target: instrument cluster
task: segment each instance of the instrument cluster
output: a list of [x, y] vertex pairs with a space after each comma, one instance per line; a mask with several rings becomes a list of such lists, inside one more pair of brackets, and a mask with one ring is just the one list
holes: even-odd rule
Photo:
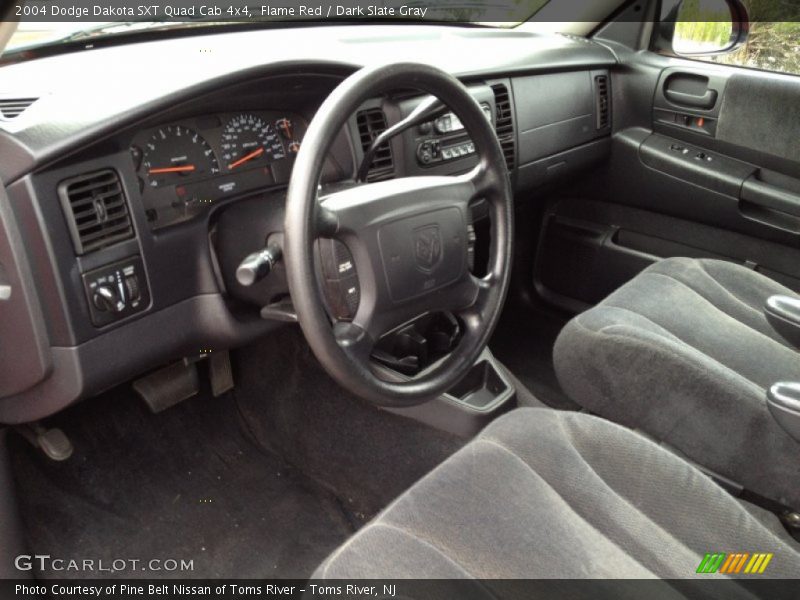
[[296, 115], [269, 111], [246, 111], [235, 113], [223, 113], [191, 118], [142, 131], [135, 135], [130, 147], [148, 220], [152, 228], [156, 229], [184, 221], [207, 211], [210, 206], [228, 197], [288, 183], [294, 157], [299, 149], [307, 123]]

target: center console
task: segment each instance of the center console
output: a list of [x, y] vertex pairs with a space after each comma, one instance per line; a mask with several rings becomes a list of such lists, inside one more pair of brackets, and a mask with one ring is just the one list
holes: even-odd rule
[[[487, 347], [464, 378], [446, 393], [425, 404], [413, 407], [386, 409], [391, 412], [414, 419], [462, 437], [470, 437], [476, 434], [492, 420], [504, 412], [516, 406], [516, 390], [503, 369]], [[406, 381], [431, 369], [444, 360], [461, 338], [459, 322], [450, 313], [430, 313], [421, 316], [384, 336], [377, 344], [372, 356], [375, 374], [392, 381]]]

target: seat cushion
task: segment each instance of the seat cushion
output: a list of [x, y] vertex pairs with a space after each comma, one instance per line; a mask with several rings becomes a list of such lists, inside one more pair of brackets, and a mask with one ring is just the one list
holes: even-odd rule
[[787, 288], [747, 268], [723, 261], [674, 258], [654, 264], [593, 308], [572, 319], [559, 335], [554, 348], [554, 365], [563, 390], [578, 403], [593, 412], [631, 427], [638, 428], [684, 452], [690, 459], [768, 497], [800, 508], [800, 445], [774, 421], [766, 405], [767, 388], [779, 380], [800, 380], [800, 355], [771, 328], [761, 310], [769, 295], [793, 293]]
[[637, 433], [597, 417], [542, 408], [525, 408], [512, 411], [489, 426], [482, 434], [417, 483], [323, 563], [314, 576], [320, 578], [606, 578], [693, 577], [706, 552], [766, 551], [775, 554], [764, 576], [795, 577], [800, 571], [798, 546], [782, 532], [775, 518], [765, 513], [757, 517], [698, 470]]

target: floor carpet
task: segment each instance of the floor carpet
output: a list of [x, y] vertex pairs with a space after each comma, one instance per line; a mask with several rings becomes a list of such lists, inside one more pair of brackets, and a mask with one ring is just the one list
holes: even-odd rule
[[538, 399], [550, 407], [567, 410], [578, 410], [579, 406], [569, 399], [561, 389], [554, 370], [552, 356], [553, 345], [560, 331], [566, 323], [567, 318], [545, 309], [526, 307], [509, 304], [505, 308], [499, 324], [490, 342], [489, 346], [495, 355]]
[[[19, 438], [13, 440], [12, 463], [27, 537], [34, 552], [63, 558], [102, 559], [107, 565], [115, 558], [193, 560], [194, 570], [185, 573], [141, 572], [129, 567], [114, 575], [122, 577], [307, 577], [326, 556], [352, 533], [354, 526], [336, 496], [251, 440], [241, 422], [235, 400], [230, 394], [214, 400], [207, 392], [154, 416], [131, 392], [121, 388], [75, 407], [52, 420], [68, 434], [76, 450], [73, 456], [62, 464], [50, 461]], [[81, 572], [39, 572], [41, 577], [87, 576]]]

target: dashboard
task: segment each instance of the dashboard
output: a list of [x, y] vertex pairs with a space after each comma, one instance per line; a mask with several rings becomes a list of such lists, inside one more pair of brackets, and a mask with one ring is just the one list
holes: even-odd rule
[[[362, 65], [406, 59], [432, 63], [461, 77], [494, 126], [520, 203], [536, 197], [530, 191], [608, 157], [611, 131], [610, 70], [616, 62], [612, 53], [598, 44], [561, 37], [452, 27], [387, 25], [230, 33], [101, 48], [0, 67], [5, 93], [29, 97], [31, 80], [50, 82], [34, 103], [15, 119], [0, 122], [0, 283], [13, 289], [9, 299], [0, 299], [0, 340], [14, 340], [15, 352], [0, 359], [0, 423], [24, 422], [47, 416], [74, 402], [178, 360], [244, 345], [283, 325], [263, 309], [290, 301], [282, 265], [279, 261], [268, 278], [243, 286], [234, 273], [245, 257], [281, 240], [286, 190], [294, 159], [317, 109], [338, 83]], [[455, 115], [446, 114], [398, 135], [375, 153], [366, 180], [372, 182], [397, 177], [464, 173], [475, 165], [474, 148]], [[399, 90], [366, 100], [340, 131], [323, 168], [321, 186], [351, 185], [366, 150], [378, 134], [410, 113], [423, 98], [417, 91]], [[340, 247], [333, 249], [331, 270], [324, 273], [338, 318], [346, 318], [358, 296]], [[138, 70], [168, 52], [182, 68], [162, 73]], [[263, 46], [267, 35], [274, 54], [258, 57], [241, 49]], [[479, 203], [473, 207], [473, 226], [480, 239], [484, 213]], [[297, 46], [296, 35], [312, 35], [317, 43]], [[96, 73], [104, 73], [104, 85], [98, 87]]]

